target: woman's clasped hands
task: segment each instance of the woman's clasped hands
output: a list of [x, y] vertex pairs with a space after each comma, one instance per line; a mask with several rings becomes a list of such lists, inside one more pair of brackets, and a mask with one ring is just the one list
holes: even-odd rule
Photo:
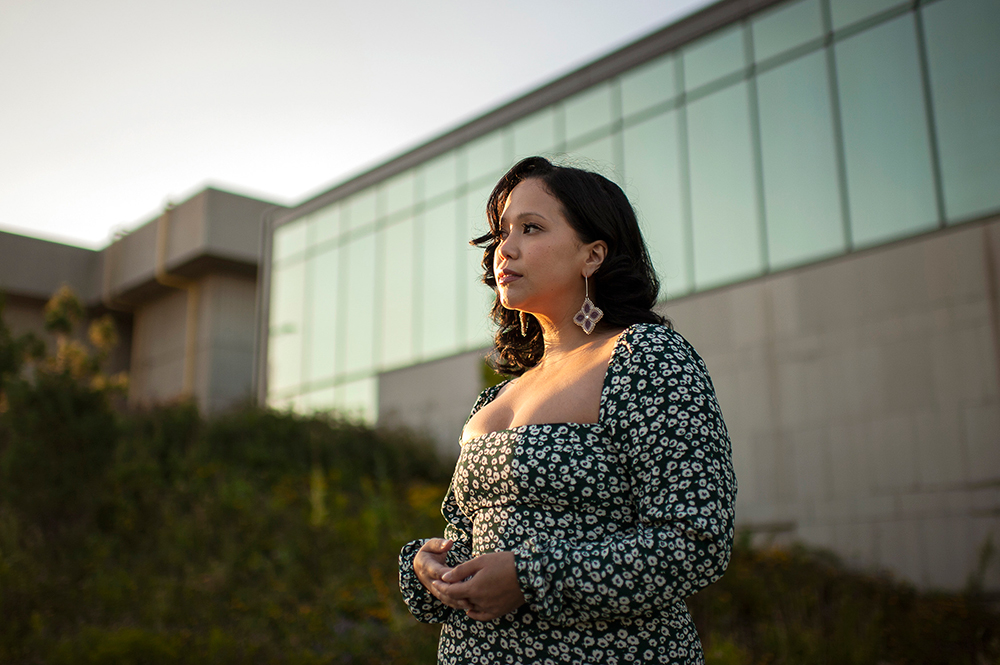
[[488, 621], [510, 613], [524, 603], [525, 599], [518, 581], [512, 552], [498, 552], [486, 553], [454, 567], [446, 565], [446, 555], [454, 543], [449, 539], [433, 538], [427, 540], [415, 556], [413, 564], [417, 577], [428, 590], [445, 605], [465, 612], [470, 618], [480, 621]]

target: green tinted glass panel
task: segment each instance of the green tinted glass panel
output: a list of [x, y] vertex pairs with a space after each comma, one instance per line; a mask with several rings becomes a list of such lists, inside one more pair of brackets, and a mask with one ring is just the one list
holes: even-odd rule
[[683, 58], [686, 90], [690, 91], [741, 69], [745, 67], [744, 34], [742, 25], [738, 24], [717, 31], [691, 44], [683, 49]]
[[752, 23], [752, 30], [755, 58], [759, 62], [821, 37], [823, 33], [822, 17], [819, 0], [801, 0], [797, 2], [783, 4], [755, 16]]
[[268, 359], [268, 391], [274, 393], [299, 385], [302, 379], [302, 337], [303, 329], [304, 263], [297, 263], [284, 268], [276, 269], [272, 272], [269, 314]]
[[273, 233], [272, 262], [279, 262], [301, 253], [306, 247], [309, 218], [301, 218], [278, 227]]
[[421, 310], [422, 330], [422, 342], [421, 357], [427, 359], [447, 355], [458, 350], [457, 329], [458, 331], [459, 259], [465, 234], [464, 226], [458, 227], [455, 200], [450, 200], [424, 212], [422, 223], [423, 276], [422, 283], [423, 294]]
[[[484, 250], [471, 246], [464, 246], [465, 272], [462, 278], [465, 286], [466, 313], [464, 345], [468, 348], [476, 348], [488, 346], [492, 341], [492, 325], [489, 320], [489, 309], [495, 297], [493, 291], [481, 282], [483, 271], [481, 265]], [[491, 184], [469, 192], [465, 198], [463, 215], [466, 221], [466, 229], [465, 236], [470, 239], [481, 235], [488, 231], [488, 226], [485, 216], [486, 201], [492, 189]]]
[[307, 401], [308, 409], [312, 412], [328, 412], [335, 409], [335, 388], [331, 387], [311, 392], [307, 396]]
[[340, 233], [340, 207], [337, 202], [319, 210], [313, 214], [314, 234], [314, 238], [313, 243], [318, 244], [333, 239]]
[[570, 142], [577, 138], [595, 131], [608, 128], [612, 121], [612, 109], [611, 86], [607, 83], [602, 83], [581, 92], [565, 100], [564, 104], [566, 140]]
[[575, 147], [560, 161], [573, 166], [600, 173], [609, 179], [620, 184], [621, 178], [619, 165], [615, 163], [615, 156], [613, 136], [607, 136], [582, 146]]
[[932, 92], [944, 188], [945, 209], [949, 220], [958, 221], [1000, 207], [1000, 45], [1000, 3], [995, 0], [944, 0], [923, 7]]
[[623, 113], [625, 117], [663, 103], [676, 97], [678, 93], [676, 86], [675, 61], [672, 54], [667, 54], [622, 75], [620, 84]]
[[306, 381], [316, 381], [330, 379], [334, 376], [337, 344], [337, 310], [341, 303], [339, 295], [339, 248], [334, 247], [311, 258], [308, 273], [310, 295], [308, 326], [308, 364], [304, 371]]
[[905, 4], [909, 4], [908, 0], [830, 0], [832, 20], [834, 31], [864, 19], [868, 18], [888, 9]]
[[853, 241], [858, 245], [866, 245], [910, 234], [936, 225], [936, 215], [928, 136], [913, 16], [908, 14], [836, 43], [835, 50], [842, 118]]
[[355, 229], [372, 224], [375, 220], [376, 216], [376, 195], [375, 188], [372, 187], [352, 195], [346, 202], [346, 224], [349, 229]]
[[548, 153], [554, 150], [556, 146], [555, 125], [555, 111], [553, 107], [548, 107], [514, 123], [511, 129], [513, 137], [515, 159]]
[[414, 274], [415, 266], [415, 224], [411, 217], [379, 230], [382, 255], [381, 265], [382, 307], [381, 367], [390, 368], [406, 364], [414, 360], [414, 312], [417, 281]]
[[758, 76], [758, 88], [769, 259], [772, 268], [780, 268], [845, 251], [846, 243], [839, 195], [830, 96], [824, 52], [815, 52]]
[[628, 128], [624, 131], [625, 180], [628, 184], [627, 193], [637, 212], [645, 240], [661, 283], [660, 299], [674, 297], [692, 290], [686, 249], [688, 245], [683, 217], [680, 162], [678, 143], [677, 111], [671, 111]]
[[410, 209], [414, 205], [415, 195], [415, 171], [411, 169], [388, 180], [381, 184], [379, 188], [383, 199], [382, 215], [391, 216], [398, 212]]
[[488, 177], [495, 180], [504, 172], [506, 166], [503, 151], [503, 138], [500, 131], [495, 131], [468, 143], [465, 149], [467, 180], [471, 183]]
[[423, 199], [431, 200], [443, 194], [451, 192], [457, 187], [457, 156], [455, 151], [451, 151], [429, 161], [421, 166], [423, 181]]
[[343, 246], [341, 257], [347, 267], [342, 274], [346, 282], [343, 290], [346, 301], [346, 339], [344, 370], [348, 373], [372, 369], [373, 363], [375, 330], [375, 234], [366, 234]]
[[336, 409], [350, 418], [359, 420], [373, 425], [377, 419], [377, 381], [373, 376], [337, 386], [335, 393]]
[[753, 161], [746, 83], [735, 85], [688, 104], [688, 124], [694, 248], [694, 267], [696, 287], [705, 288], [762, 273], [764, 268], [754, 186]]

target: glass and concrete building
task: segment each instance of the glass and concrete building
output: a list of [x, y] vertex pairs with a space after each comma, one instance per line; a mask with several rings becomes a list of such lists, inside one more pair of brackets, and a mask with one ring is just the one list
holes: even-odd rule
[[[481, 253], [467, 243], [485, 229], [484, 203], [498, 177], [521, 156], [540, 154], [600, 171], [622, 185], [636, 207], [663, 286], [660, 307], [708, 360], [733, 437], [740, 488], [739, 518], [745, 528], [834, 548], [862, 564], [887, 566], [920, 583], [961, 586], [987, 537], [1000, 538], [1000, 301], [1000, 4], [994, 0], [724, 0], [271, 218], [265, 237], [256, 382], [259, 397], [271, 405], [304, 411], [337, 408], [375, 422], [400, 422], [428, 431], [453, 455], [464, 418], [482, 384], [481, 359], [492, 338], [485, 311], [494, 295], [479, 282]], [[1000, 565], [985, 574], [1000, 587]]]

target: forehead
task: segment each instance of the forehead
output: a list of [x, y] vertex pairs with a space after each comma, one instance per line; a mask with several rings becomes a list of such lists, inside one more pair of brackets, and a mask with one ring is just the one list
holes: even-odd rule
[[562, 205], [557, 198], [550, 193], [542, 181], [538, 179], [532, 178], [518, 183], [512, 190], [507, 198], [502, 216], [503, 221], [510, 221], [510, 218], [526, 214], [534, 214], [546, 218], [565, 220]]

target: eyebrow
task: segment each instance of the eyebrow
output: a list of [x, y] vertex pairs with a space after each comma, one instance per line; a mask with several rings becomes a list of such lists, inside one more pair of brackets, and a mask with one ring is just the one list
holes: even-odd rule
[[[526, 217], [537, 217], [542, 219], [548, 221], [548, 218], [540, 213], [532, 211], [527, 211], [519, 213], [515, 218], [517, 221]], [[505, 221], [509, 222], [508, 216], [505, 214], [498, 220], [501, 226]]]

